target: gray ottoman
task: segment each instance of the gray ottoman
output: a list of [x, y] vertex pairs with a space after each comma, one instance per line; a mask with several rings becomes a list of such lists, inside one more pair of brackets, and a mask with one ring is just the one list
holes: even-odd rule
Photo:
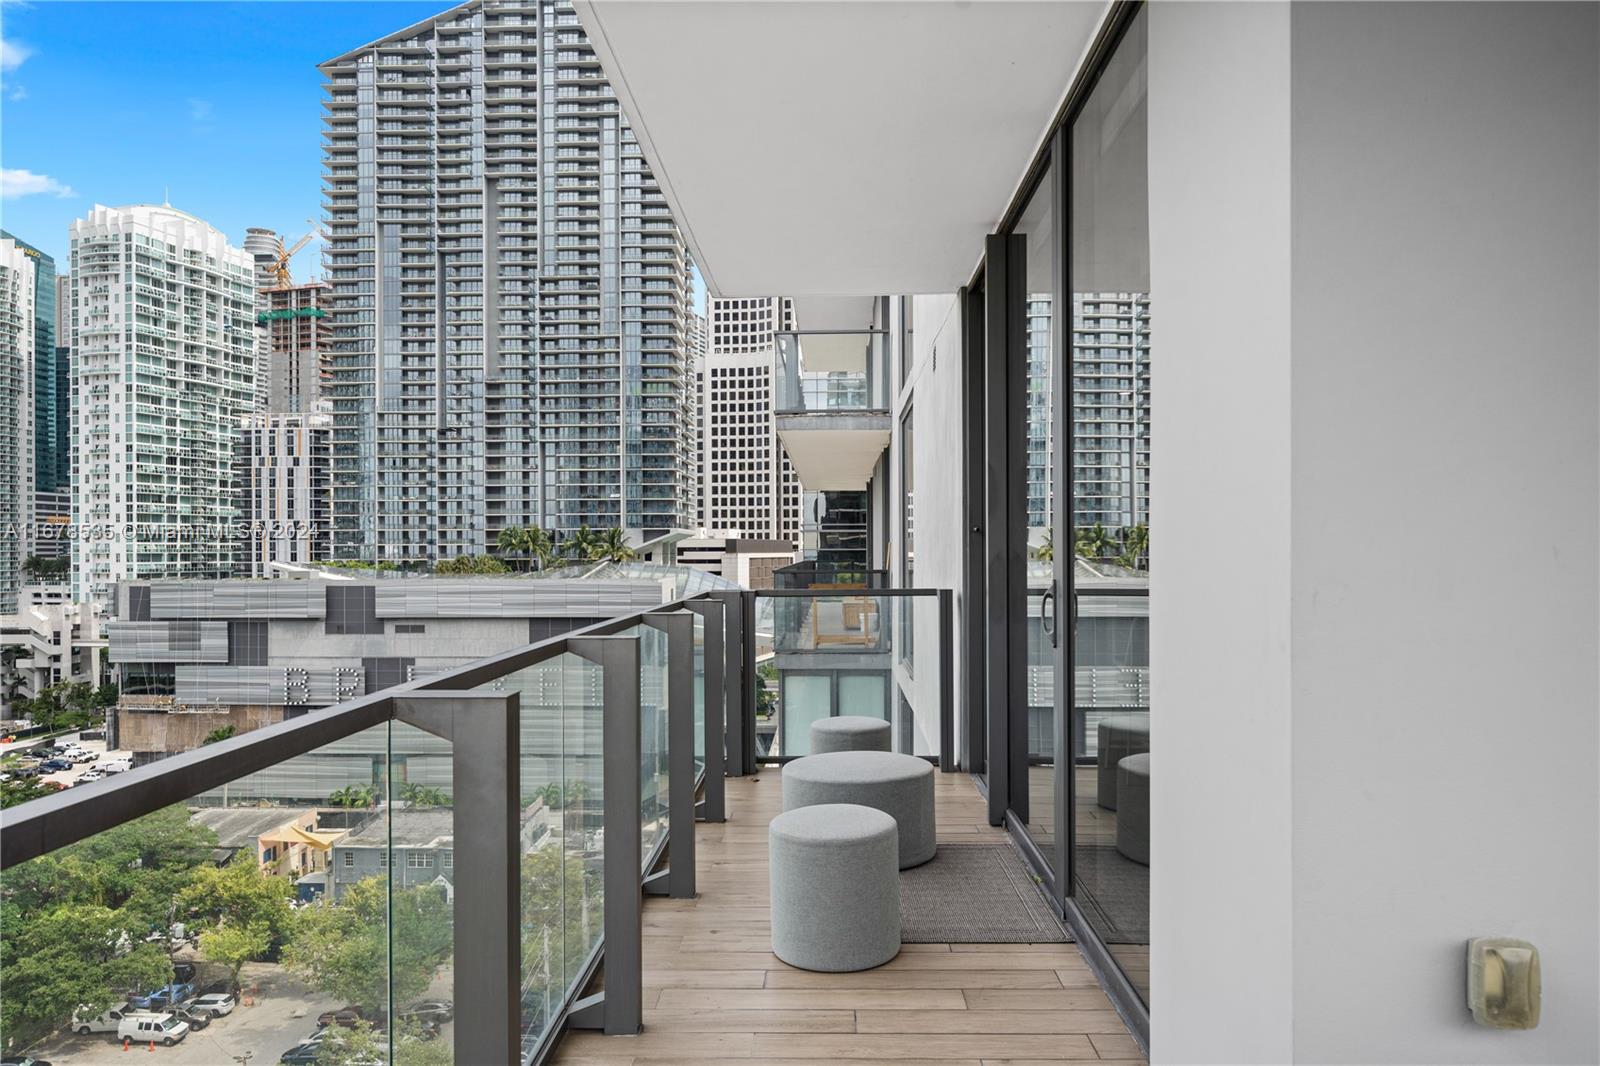
[[788, 964], [807, 970], [830, 972], [858, 971], [881, 965], [897, 955], [901, 947], [898, 870], [898, 834], [894, 819], [881, 811], [860, 805], [824, 804], [793, 809], [774, 818], [769, 827], [770, 921], [773, 953]]
[[1149, 830], [1150, 799], [1149, 794], [1150, 770], [1150, 754], [1142, 753], [1123, 758], [1117, 767], [1119, 807], [1117, 811], [1116, 846], [1119, 853], [1136, 862], [1148, 866], [1150, 861]]
[[1130, 755], [1145, 753], [1150, 750], [1148, 713], [1108, 717], [1100, 721], [1097, 728], [1097, 802], [1100, 807], [1112, 810], [1120, 808], [1117, 789], [1117, 768], [1120, 761]]
[[862, 716], [839, 716], [819, 719], [810, 725], [810, 754], [818, 754], [840, 751], [876, 751], [887, 752], [891, 750], [891, 726], [887, 720]]
[[897, 822], [899, 838], [899, 868], [904, 869], [930, 861], [936, 853], [936, 836], [932, 763], [909, 755], [872, 751], [846, 751], [807, 756], [785, 766], [782, 772], [784, 810], [789, 811], [820, 804], [860, 804], [888, 813]]

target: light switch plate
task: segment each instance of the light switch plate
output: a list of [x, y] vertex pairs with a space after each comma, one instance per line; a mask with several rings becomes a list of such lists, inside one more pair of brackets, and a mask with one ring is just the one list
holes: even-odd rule
[[1540, 1021], [1541, 977], [1538, 951], [1532, 944], [1519, 939], [1500, 937], [1482, 937], [1468, 940], [1468, 1005], [1475, 1021], [1484, 1026], [1502, 1029], [1534, 1029]]

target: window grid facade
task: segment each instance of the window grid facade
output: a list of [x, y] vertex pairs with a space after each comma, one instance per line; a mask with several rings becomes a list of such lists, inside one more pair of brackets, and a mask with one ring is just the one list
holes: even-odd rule
[[333, 362], [335, 555], [365, 558], [442, 558], [488, 550], [506, 525], [540, 524], [566, 534], [582, 526], [660, 531], [687, 523], [694, 486], [690, 412], [694, 375], [687, 353], [689, 265], [685, 244], [571, 6], [556, 0], [477, 0], [326, 63], [327, 268], [336, 340]]

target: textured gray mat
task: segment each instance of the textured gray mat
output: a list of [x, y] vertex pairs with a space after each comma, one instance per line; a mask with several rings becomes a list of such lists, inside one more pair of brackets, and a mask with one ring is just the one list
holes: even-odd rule
[[935, 859], [921, 866], [900, 872], [902, 941], [906, 943], [1054, 943], [1070, 941], [1070, 935], [1053, 915], [1021, 859], [1008, 844], [940, 844]]

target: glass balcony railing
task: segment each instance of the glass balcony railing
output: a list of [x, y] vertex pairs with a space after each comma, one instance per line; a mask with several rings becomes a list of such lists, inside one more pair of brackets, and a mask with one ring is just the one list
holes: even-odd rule
[[[5, 810], [0, 817], [0, 1048], [9, 1056], [93, 1064], [145, 1043], [199, 1044], [216, 1061], [390, 1064], [544, 1063], [565, 1030], [639, 1033], [644, 1015], [642, 898], [695, 896], [695, 820], [724, 820], [724, 777], [805, 752], [810, 721], [826, 713], [878, 714], [893, 723], [894, 748], [952, 766], [951, 595], [947, 590], [710, 591], [608, 621], [308, 713]], [[232, 1008], [242, 1015], [199, 1033], [208, 1011]], [[914, 671], [905, 635], [914, 629], [926, 668]]]
[[792, 332], [775, 334], [775, 410], [777, 414], [842, 414], [889, 411], [887, 360], [887, 335], [879, 330], [850, 332]]

